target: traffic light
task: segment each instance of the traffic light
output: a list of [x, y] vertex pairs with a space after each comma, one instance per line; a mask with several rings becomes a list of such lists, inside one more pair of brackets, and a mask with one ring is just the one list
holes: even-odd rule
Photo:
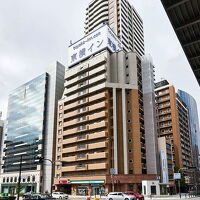
[[44, 157], [39, 156], [35, 156], [35, 159], [39, 160], [39, 163], [43, 163], [44, 159]]

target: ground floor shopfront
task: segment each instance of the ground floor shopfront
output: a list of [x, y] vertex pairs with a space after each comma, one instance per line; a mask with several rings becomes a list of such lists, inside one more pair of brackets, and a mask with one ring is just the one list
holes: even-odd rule
[[141, 192], [142, 186], [142, 180], [156, 180], [156, 175], [115, 175], [113, 176], [103, 176], [81, 177], [69, 177], [57, 179], [54, 180], [54, 190], [56, 191], [60, 191], [73, 195], [84, 195], [82, 196], [91, 195], [103, 195], [113, 191], [123, 191], [121, 192], [130, 191]]
[[[15, 194], [16, 192], [17, 183], [15, 184], [1, 184], [1, 193], [8, 194]], [[35, 183], [21, 183], [21, 188], [22, 188], [20, 192], [24, 193], [29, 192], [36, 192], [37, 184]]]

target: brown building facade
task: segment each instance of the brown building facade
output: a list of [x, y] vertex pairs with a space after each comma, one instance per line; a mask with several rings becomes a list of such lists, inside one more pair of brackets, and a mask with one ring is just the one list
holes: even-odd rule
[[186, 106], [177, 94], [176, 94], [174, 86], [169, 84], [166, 80], [158, 83], [157, 82], [155, 91], [156, 95], [157, 111], [158, 127], [159, 137], [166, 137], [166, 139], [171, 141], [172, 145], [173, 159], [173, 164], [175, 168], [180, 169], [185, 169], [186, 175], [189, 175], [188, 168], [192, 167], [191, 152], [191, 139], [189, 125], [188, 110]]
[[[56, 189], [75, 194], [84, 194], [98, 192], [109, 192], [113, 190], [124, 191], [136, 189], [142, 180], [155, 179], [156, 175], [146, 175], [146, 159], [142, 94], [141, 71], [141, 62], [137, 54], [132, 52], [126, 53], [122, 51], [113, 54], [105, 50], [90, 58], [70, 68], [66, 71], [65, 82], [65, 91], [63, 97], [58, 106], [58, 122], [56, 154], [56, 160], [62, 161], [62, 165], [57, 164], [55, 174], [55, 185]], [[115, 172], [115, 176], [111, 176], [112, 168]]]

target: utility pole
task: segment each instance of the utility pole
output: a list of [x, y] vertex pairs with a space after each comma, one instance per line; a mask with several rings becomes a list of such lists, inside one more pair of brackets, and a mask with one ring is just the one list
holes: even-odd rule
[[17, 200], [19, 200], [20, 191], [21, 179], [22, 163], [22, 154], [20, 157], [20, 161], [19, 174], [18, 182], [17, 195]]

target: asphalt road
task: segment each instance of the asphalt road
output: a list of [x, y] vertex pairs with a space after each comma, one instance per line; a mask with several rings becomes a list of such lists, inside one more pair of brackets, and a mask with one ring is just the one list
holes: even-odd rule
[[[179, 200], [180, 198], [176, 198], [172, 197], [173, 198], [168, 197], [170, 198], [155, 198], [149, 199], [151, 198], [145, 198], [145, 200]], [[78, 198], [74, 196], [75, 197], [69, 197], [69, 199], [67, 200], [87, 200], [87, 197], [78, 197]], [[180, 199], [184, 200], [188, 199], [189, 200], [189, 199], [194, 200], [200, 200], [200, 197], [196, 197], [198, 198], [182, 198]], [[106, 198], [101, 198], [101, 200], [106, 200]], [[93, 200], [93, 198], [90, 199]]]

